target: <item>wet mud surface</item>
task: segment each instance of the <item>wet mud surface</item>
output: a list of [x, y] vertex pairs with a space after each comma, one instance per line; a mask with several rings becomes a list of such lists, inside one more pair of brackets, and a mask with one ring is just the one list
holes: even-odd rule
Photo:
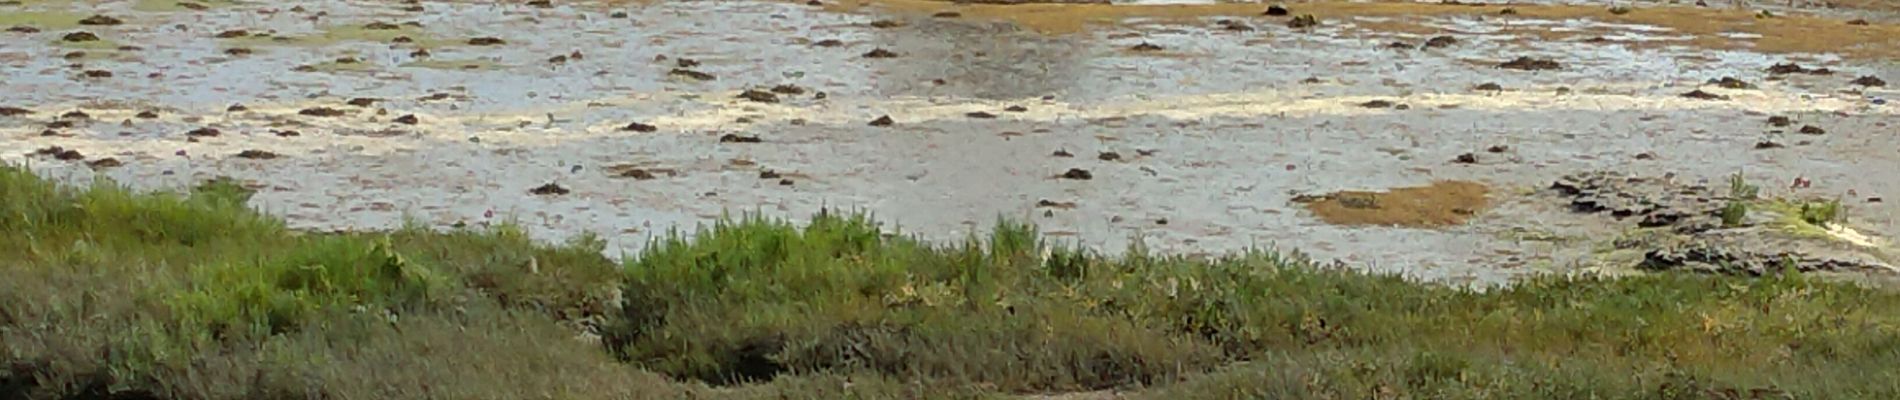
[[[143, 0], [87, 3], [26, 1], [0, 6], [0, 138], [0, 159], [74, 182], [103, 177], [145, 189], [179, 189], [213, 177], [232, 176], [260, 190], [252, 205], [312, 230], [388, 229], [409, 220], [441, 228], [516, 220], [547, 241], [595, 231], [610, 241], [610, 255], [632, 254], [651, 237], [743, 212], [799, 219], [826, 207], [868, 211], [897, 230], [946, 241], [980, 233], [999, 217], [1033, 221], [1053, 237], [1116, 253], [1138, 240], [1157, 251], [1217, 255], [1253, 246], [1292, 249], [1373, 269], [1456, 283], [1494, 283], [1531, 273], [1637, 268], [1644, 259], [1609, 256], [1601, 248], [1638, 227], [1612, 216], [1577, 212], [1550, 185], [1576, 173], [1610, 172], [1716, 185], [1738, 171], [1773, 197], [1839, 199], [1855, 232], [1873, 239], [1900, 236], [1895, 204], [1900, 180], [1876, 171], [1900, 171], [1900, 93], [1884, 83], [1900, 76], [1895, 43], [1873, 39], [1833, 47], [1785, 39], [1789, 31], [1852, 40], [1898, 31], [1888, 10], [1785, 10], [1767, 19], [1724, 19], [1739, 11], [1649, 7], [1618, 16], [1595, 6], [1499, 6], [1288, 4], [1288, 16], [1265, 15], [1262, 5], [1190, 5], [1133, 12], [1107, 5], [956, 5], [947, 3], [657, 2], [626, 3], [555, 1], [546, 7], [468, 2], [197, 2], [193, 8]], [[1061, 12], [1088, 14], [1082, 24], [1051, 26]], [[1853, 249], [1879, 259], [1891, 244]], [[1459, 190], [1421, 193], [1449, 182]], [[1691, 24], [1670, 21], [1715, 12]]]

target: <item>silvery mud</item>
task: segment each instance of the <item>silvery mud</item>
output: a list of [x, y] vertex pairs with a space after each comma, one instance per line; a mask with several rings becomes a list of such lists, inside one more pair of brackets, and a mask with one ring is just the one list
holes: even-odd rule
[[[1747, 254], [1803, 254], [1797, 260], [1852, 260], [1853, 267], [1809, 269], [1875, 274], [1892, 264], [1900, 151], [1894, 43], [1891, 10], [1772, 9], [1768, 16], [1737, 8], [1396, 4], [1289, 4], [1289, 15], [1265, 15], [1266, 5], [958, 5], [930, 2], [552, 2], [29, 1], [0, 4], [0, 159], [75, 183], [101, 178], [152, 190], [182, 189], [218, 176], [240, 179], [258, 190], [252, 205], [310, 230], [374, 230], [414, 223], [443, 229], [516, 221], [550, 242], [592, 231], [609, 240], [611, 256], [633, 255], [650, 237], [747, 212], [797, 219], [826, 208], [869, 211], [895, 231], [946, 241], [981, 233], [1000, 217], [1034, 222], [1054, 240], [1116, 253], [1137, 242], [1166, 254], [1212, 255], [1255, 247], [1299, 250], [1320, 259], [1442, 282], [1490, 284], [1534, 273], [1626, 272], [1666, 265], [1767, 265]], [[1709, 232], [1751, 231], [1811, 243], [1784, 250], [1780, 238], [1723, 252], [1691, 251], [1683, 241], [1630, 242], [1651, 228], [1634, 219], [1572, 209], [1579, 192], [1552, 189], [1588, 173], [1712, 188], [1700, 195], [1721, 208], [1730, 176], [1737, 173], [1769, 199], [1836, 201], [1845, 217], [1804, 230], [1763, 220], [1672, 237], [1707, 244]], [[1853, 42], [1829, 45], [1794, 41], [1775, 30], [1798, 28]], [[1704, 222], [1720, 209], [1693, 208], [1679, 219]], [[1784, 218], [1788, 209], [1758, 206], [1754, 218]]]

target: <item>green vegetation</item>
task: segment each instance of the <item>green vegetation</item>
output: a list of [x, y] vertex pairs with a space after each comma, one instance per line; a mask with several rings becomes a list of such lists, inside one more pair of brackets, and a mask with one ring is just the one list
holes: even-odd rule
[[1749, 183], [1741, 172], [1737, 172], [1729, 177], [1729, 182], [1730, 186], [1729, 195], [1732, 200], [1741, 200], [1746, 201], [1759, 199], [1760, 187]]
[[1131, 398], [1448, 399], [1553, 399], [1900, 398], [1900, 294], [1788, 274], [1757, 278], [1662, 274], [1623, 279], [1545, 277], [1479, 292], [1314, 264], [1296, 256], [1259, 251], [1212, 259], [1159, 256], [1136, 248], [1115, 258], [1044, 243], [1031, 227], [1001, 222], [989, 236], [943, 246], [885, 233], [861, 216], [822, 214], [803, 225], [747, 217], [659, 240], [622, 265], [601, 257], [602, 241], [588, 236], [557, 246], [535, 245], [519, 228], [500, 227], [439, 232], [415, 227], [380, 233], [324, 234], [298, 232], [247, 209], [243, 186], [222, 180], [183, 194], [136, 194], [106, 183], [83, 190], [60, 187], [15, 168], [0, 171], [0, 334], [0, 398], [95, 397], [109, 393], [167, 398], [979, 398], [1094, 390]]
[[1818, 226], [1827, 226], [1846, 222], [1846, 215], [1841, 201], [1836, 199], [1822, 200], [1802, 202], [1798, 213], [1803, 221]]
[[1739, 200], [1730, 200], [1720, 211], [1720, 218], [1724, 227], [1735, 227], [1743, 225], [1746, 221], [1749, 210], [1747, 203]]

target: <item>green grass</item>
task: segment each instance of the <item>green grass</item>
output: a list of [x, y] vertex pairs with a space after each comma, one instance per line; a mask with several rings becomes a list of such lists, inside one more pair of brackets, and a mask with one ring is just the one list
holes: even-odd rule
[[881, 231], [875, 222], [856, 215], [822, 214], [803, 224], [745, 217], [660, 239], [623, 264], [602, 258], [603, 241], [587, 236], [559, 245], [536, 244], [517, 228], [329, 234], [298, 232], [244, 207], [248, 193], [236, 181], [216, 181], [182, 194], [134, 193], [109, 184], [64, 188], [16, 168], [0, 168], [0, 304], [0, 385], [0, 398], [147, 394], [160, 398], [997, 398], [1082, 391], [1133, 398], [1691, 399], [1780, 398], [1900, 399], [1900, 294], [1795, 275], [1754, 278], [1660, 273], [1620, 279], [1543, 277], [1483, 291], [1421, 283], [1312, 263], [1293, 253], [1257, 251], [1210, 259], [1149, 254], [1138, 247], [1114, 258], [1045, 243], [1031, 227], [1002, 222], [989, 235], [955, 243], [928, 243]]

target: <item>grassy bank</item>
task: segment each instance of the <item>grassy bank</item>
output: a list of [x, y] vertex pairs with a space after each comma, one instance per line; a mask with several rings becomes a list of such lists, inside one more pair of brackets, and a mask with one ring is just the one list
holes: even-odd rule
[[1900, 398], [1900, 294], [1790, 276], [1761, 278], [1661, 275], [1616, 280], [1545, 278], [1483, 293], [1358, 273], [1264, 251], [1210, 260], [1143, 254], [1107, 258], [1045, 244], [1030, 227], [1001, 223], [990, 236], [955, 244], [924, 243], [880, 232], [874, 223], [855, 216], [819, 215], [803, 226], [753, 219], [725, 222], [692, 235], [660, 240], [623, 265], [600, 257], [600, 241], [584, 238], [559, 246], [536, 245], [515, 228], [340, 234], [299, 233], [243, 207], [247, 193], [229, 182], [208, 184], [188, 194], [134, 194], [113, 186], [63, 188], [17, 169], [0, 169], [0, 374], [0, 398], [533, 398], [981, 398], [1080, 392], [1141, 398], [1564, 399]]

